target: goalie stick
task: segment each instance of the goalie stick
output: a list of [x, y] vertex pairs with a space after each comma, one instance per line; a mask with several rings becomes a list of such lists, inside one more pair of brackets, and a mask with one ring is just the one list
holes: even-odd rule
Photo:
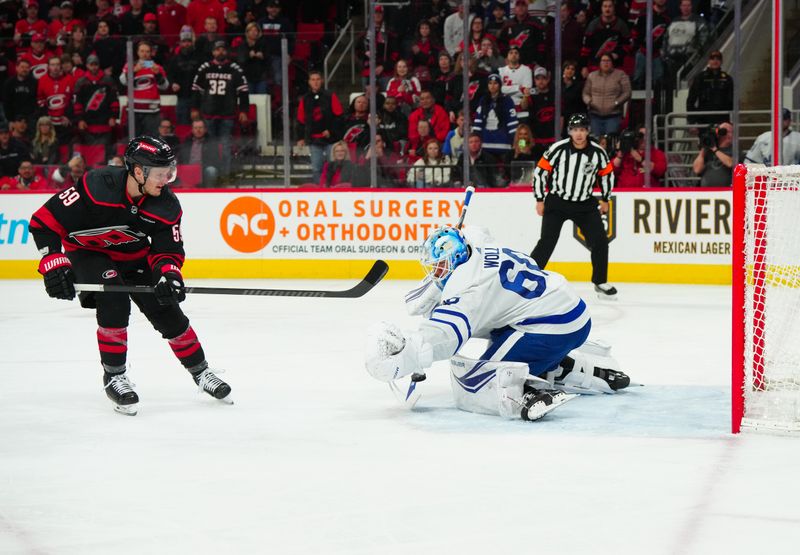
[[[185, 287], [186, 294], [209, 294], [232, 295], [261, 296], [319, 297], [330, 298], [355, 298], [362, 297], [383, 279], [389, 268], [387, 263], [381, 260], [377, 260], [362, 280], [352, 288], [343, 291], [321, 290], [237, 288], [211, 287]], [[148, 286], [139, 286], [108, 284], [85, 284], [75, 283], [75, 291], [98, 292], [146, 293], [154, 293], [154, 287]]]
[[[425, 373], [413, 373], [410, 378], [410, 383], [405, 388], [406, 394], [393, 382], [389, 382], [389, 386], [398, 401], [408, 409], [413, 409], [417, 402], [421, 396], [420, 392], [415, 389], [418, 382], [424, 381], [427, 377]], [[463, 226], [468, 207], [472, 197], [475, 192], [475, 187], [469, 185], [465, 190], [465, 196], [460, 215], [455, 227], [460, 230]]]

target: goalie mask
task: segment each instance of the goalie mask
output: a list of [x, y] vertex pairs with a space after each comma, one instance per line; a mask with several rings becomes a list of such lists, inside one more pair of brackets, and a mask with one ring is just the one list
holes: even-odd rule
[[454, 227], [445, 226], [434, 231], [426, 240], [423, 245], [423, 253], [420, 259], [427, 276], [436, 283], [439, 288], [443, 289], [447, 281], [454, 270], [469, 259], [470, 249], [462, 232]]

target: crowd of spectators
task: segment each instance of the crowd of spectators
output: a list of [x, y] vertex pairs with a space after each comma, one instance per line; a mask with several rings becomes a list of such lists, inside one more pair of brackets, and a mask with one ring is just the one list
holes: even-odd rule
[[[621, 185], [634, 187], [662, 185], [667, 158], [651, 141], [651, 161], [647, 167], [644, 160], [646, 133], [629, 108], [633, 90], [644, 87], [646, 2], [617, 0], [482, 0], [473, 2], [467, 15], [461, 1], [427, 0], [396, 6], [376, 6], [376, 32], [374, 49], [366, 33], [359, 37], [356, 51], [361, 60], [363, 92], [356, 93], [348, 111], [333, 92], [323, 90], [321, 78], [312, 74], [309, 81], [310, 92], [300, 100], [296, 131], [299, 143], [311, 145], [313, 182], [322, 185], [366, 185], [359, 168], [367, 163], [370, 53], [376, 53], [377, 130], [385, 149], [392, 153], [392, 168], [379, 168], [380, 175], [400, 175], [386, 186], [441, 187], [460, 185], [464, 150], [471, 163], [470, 179], [476, 186], [501, 187], [523, 182], [548, 146], [565, 134], [564, 123], [572, 113], [588, 113], [594, 138], [607, 148]], [[701, 53], [715, 32], [714, 25], [727, 8], [726, 3], [685, 0], [653, 0], [653, 82], [656, 87], [669, 87], [683, 64]], [[732, 110], [732, 78], [720, 69], [721, 54], [715, 51], [708, 59], [708, 68], [691, 84], [689, 111]], [[348, 171], [341, 171], [334, 180], [322, 171], [324, 165], [341, 163], [329, 150], [332, 144], [348, 146]], [[555, 69], [552, 48], [556, 15], [561, 28], [563, 63]], [[701, 135], [709, 124], [719, 125], [727, 119], [723, 117], [697, 116], [694, 120]], [[554, 79], [561, 79], [560, 122], [556, 122]], [[722, 185], [695, 163], [701, 185]], [[310, 119], [309, 102], [321, 105], [316, 117]], [[469, 114], [462, 113], [466, 94]], [[464, 38], [465, 18], [469, 34]], [[469, 84], [464, 91], [464, 72]]]
[[[222, 183], [231, 174], [232, 135], [255, 135], [249, 102], [249, 93], [277, 92], [281, 87], [280, 40], [285, 35], [293, 46], [295, 21], [324, 21], [327, 9], [343, 2], [296, 0], [285, 5], [278, 0], [9, 0], [0, 2], [0, 180], [2, 189], [60, 187], [90, 166], [109, 164], [128, 140], [127, 110], [121, 110], [120, 99], [132, 84], [136, 134], [159, 135], [177, 148], [180, 163], [200, 165], [203, 185]], [[133, 41], [133, 64], [126, 64], [126, 42]], [[162, 99], [166, 94], [175, 95], [176, 102], [167, 107]], [[32, 164], [36, 179], [26, 177]]]

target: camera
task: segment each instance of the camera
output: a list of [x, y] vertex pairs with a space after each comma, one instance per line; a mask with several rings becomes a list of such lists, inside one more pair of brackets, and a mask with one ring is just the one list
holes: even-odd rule
[[726, 129], [718, 130], [712, 126], [700, 133], [699, 137], [701, 148], [710, 149], [718, 147], [718, 135], [723, 136], [728, 133]]
[[625, 130], [620, 134], [619, 143], [619, 151], [623, 154], [628, 154], [632, 150], [635, 145], [636, 135], [632, 130]]

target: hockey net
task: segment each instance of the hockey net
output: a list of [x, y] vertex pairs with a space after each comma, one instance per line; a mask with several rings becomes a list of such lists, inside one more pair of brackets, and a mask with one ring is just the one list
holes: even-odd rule
[[741, 428], [800, 433], [800, 233], [800, 166], [766, 168], [762, 166], [738, 166], [734, 178], [733, 271], [733, 432]]

